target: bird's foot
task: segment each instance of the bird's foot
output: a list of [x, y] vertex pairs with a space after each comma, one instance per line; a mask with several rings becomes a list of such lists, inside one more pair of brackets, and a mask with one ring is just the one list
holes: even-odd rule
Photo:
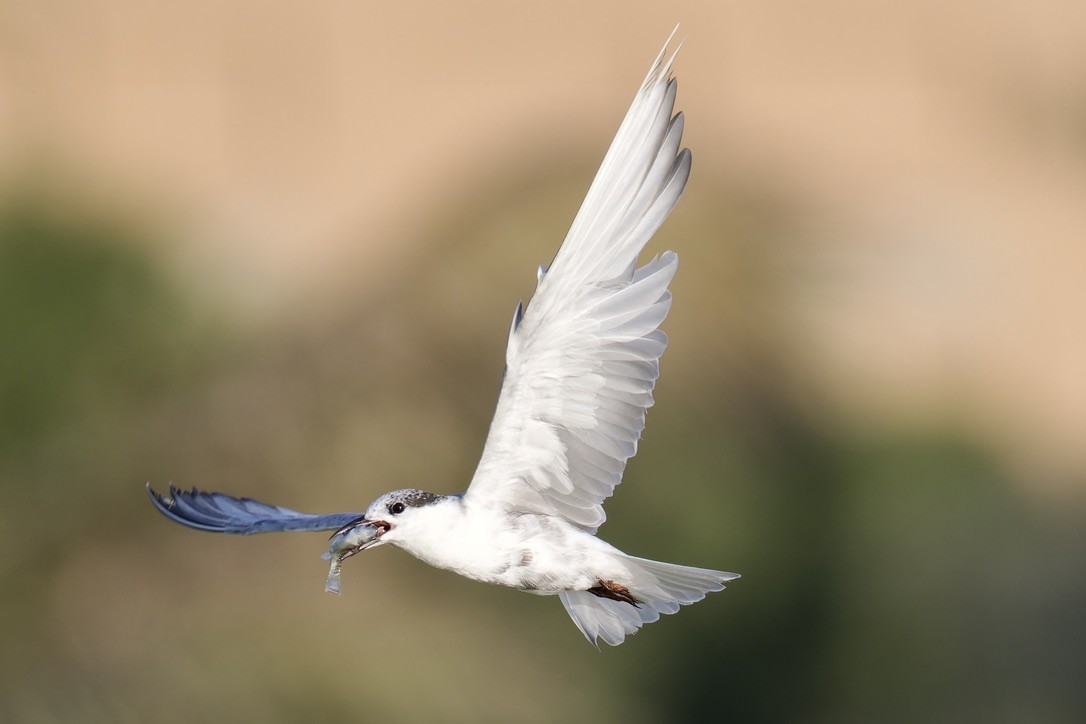
[[611, 599], [628, 603], [638, 607], [639, 601], [633, 597], [628, 588], [611, 580], [601, 580], [598, 581], [598, 585], [588, 589], [589, 592], [598, 597]]

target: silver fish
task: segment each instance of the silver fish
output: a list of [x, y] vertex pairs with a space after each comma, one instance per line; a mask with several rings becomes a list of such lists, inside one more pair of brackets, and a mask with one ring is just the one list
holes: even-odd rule
[[340, 595], [340, 576], [343, 561], [375, 543], [384, 531], [383, 527], [361, 520], [349, 524], [335, 532], [330, 540], [329, 550], [321, 558], [331, 560], [325, 591]]

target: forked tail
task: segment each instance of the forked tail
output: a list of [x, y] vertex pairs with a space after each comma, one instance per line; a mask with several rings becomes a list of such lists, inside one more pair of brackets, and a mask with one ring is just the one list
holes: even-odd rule
[[597, 638], [614, 647], [621, 644], [626, 636], [636, 633], [643, 625], [657, 620], [661, 614], [676, 613], [680, 607], [703, 599], [707, 593], [724, 589], [727, 582], [740, 578], [739, 574], [678, 565], [627, 556], [622, 559], [630, 574], [630, 579], [619, 582], [638, 603], [634, 604], [588, 591], [564, 591], [558, 595], [574, 622], [589, 641], [598, 647]]

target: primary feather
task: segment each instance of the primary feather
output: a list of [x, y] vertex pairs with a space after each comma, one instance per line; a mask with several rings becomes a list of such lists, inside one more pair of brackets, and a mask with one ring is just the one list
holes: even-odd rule
[[167, 517], [188, 527], [214, 532], [247, 535], [256, 533], [275, 532], [334, 530], [358, 518], [361, 513], [308, 514], [248, 498], [240, 498], [216, 492], [201, 491], [195, 488], [187, 491], [170, 486], [167, 494], [157, 493], [148, 483], [147, 491], [156, 508]]

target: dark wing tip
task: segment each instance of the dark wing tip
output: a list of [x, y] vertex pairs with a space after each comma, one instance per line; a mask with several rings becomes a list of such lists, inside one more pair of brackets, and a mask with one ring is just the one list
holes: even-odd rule
[[181, 503], [179, 499], [183, 496], [195, 499], [199, 496], [207, 495], [194, 487], [187, 493], [171, 484], [168, 488], [168, 494], [161, 494], [154, 490], [148, 481], [146, 488], [152, 503], [158, 511], [171, 520], [191, 528], [215, 532], [245, 532], [241, 530], [232, 530], [221, 522], [216, 522], [206, 516], [194, 515], [192, 506]]
[[335, 529], [360, 516], [356, 512], [319, 515], [308, 514], [269, 504], [250, 498], [239, 498], [221, 493], [201, 491], [195, 487], [186, 490], [170, 485], [166, 494], [157, 493], [148, 482], [146, 488], [153, 505], [164, 516], [175, 522], [190, 528], [212, 532], [245, 535], [267, 532], [331, 530]]

